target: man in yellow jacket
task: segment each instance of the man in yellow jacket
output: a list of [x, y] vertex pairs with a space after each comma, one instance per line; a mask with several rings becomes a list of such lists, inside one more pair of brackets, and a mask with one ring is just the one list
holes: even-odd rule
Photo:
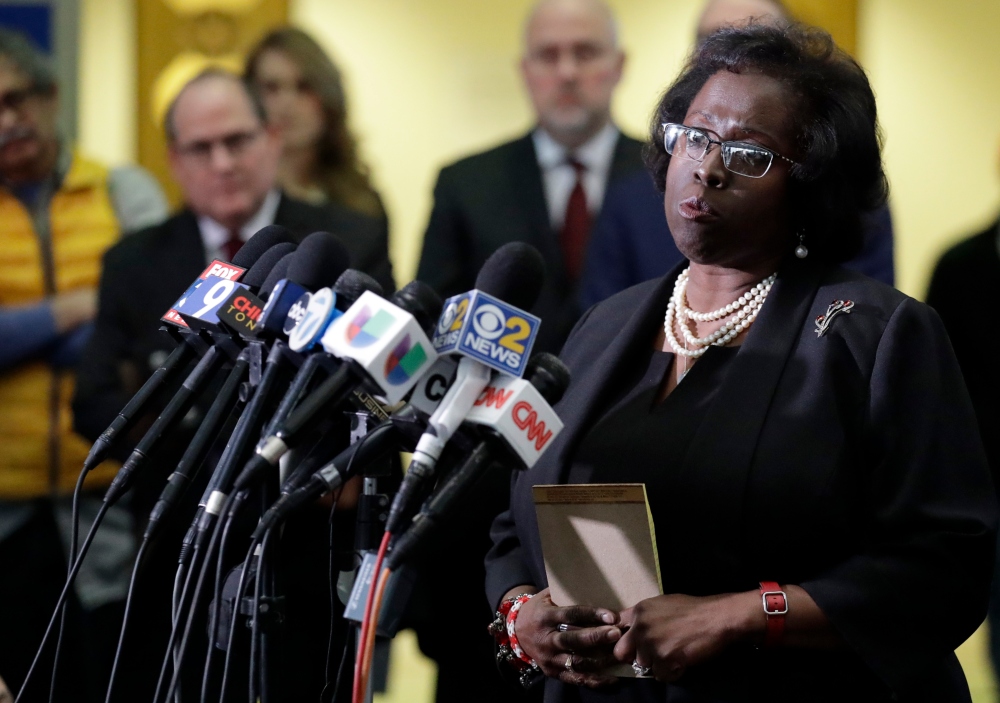
[[[61, 139], [57, 127], [58, 93], [53, 72], [45, 57], [23, 36], [0, 28], [0, 566], [0, 673], [14, 692], [19, 690], [65, 577], [70, 497], [89, 445], [72, 431], [71, 408], [75, 365], [91, 327], [102, 254], [126, 232], [156, 223], [168, 214], [165, 200], [153, 177], [136, 167], [111, 169], [76, 153]], [[61, 660], [80, 666], [72, 698], [86, 701], [89, 661], [105, 671], [99, 660], [114, 645], [115, 613], [125, 594], [133, 549], [128, 512], [122, 507], [109, 514], [77, 583], [66, 644], [75, 651]], [[96, 510], [101, 488], [106, 487], [116, 467], [103, 465], [90, 474], [81, 508], [85, 527]], [[35, 683], [47, 682], [50, 667], [46, 665]], [[42, 686], [23, 699], [45, 696]]]

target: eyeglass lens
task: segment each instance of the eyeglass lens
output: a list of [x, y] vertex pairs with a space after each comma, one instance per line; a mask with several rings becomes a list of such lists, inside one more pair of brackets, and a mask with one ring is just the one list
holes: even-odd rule
[[214, 141], [201, 141], [195, 142], [183, 148], [182, 151], [197, 159], [208, 161], [211, 157], [215, 145], [221, 145], [230, 156], [237, 157], [243, 154], [250, 145], [260, 135], [259, 131], [237, 132]]
[[[770, 167], [773, 156], [768, 150], [737, 142], [722, 142], [720, 146], [724, 165], [728, 170], [747, 177], [758, 178], [766, 174]], [[720, 143], [714, 140], [704, 131], [679, 125], [667, 124], [664, 129], [664, 145], [667, 152], [672, 155], [682, 155], [693, 160], [702, 161], [711, 145]]]
[[33, 87], [30, 86], [9, 91], [0, 96], [0, 112], [8, 110], [18, 111], [22, 108], [29, 97], [35, 92]]

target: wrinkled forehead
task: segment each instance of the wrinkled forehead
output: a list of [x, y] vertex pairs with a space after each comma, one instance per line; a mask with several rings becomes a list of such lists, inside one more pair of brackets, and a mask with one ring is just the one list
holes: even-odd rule
[[610, 47], [617, 46], [617, 33], [614, 19], [609, 9], [602, 3], [592, 0], [547, 0], [537, 5], [525, 24], [524, 40], [526, 52], [531, 53], [547, 47], [580, 44], [592, 44]]
[[252, 131], [262, 126], [245, 89], [235, 80], [217, 77], [200, 80], [194, 84], [187, 86], [177, 100], [173, 117], [178, 142], [213, 140], [241, 131]]

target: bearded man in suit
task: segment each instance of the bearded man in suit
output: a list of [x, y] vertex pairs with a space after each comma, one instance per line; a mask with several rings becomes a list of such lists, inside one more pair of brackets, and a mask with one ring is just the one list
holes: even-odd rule
[[[614, 17], [600, 0], [543, 0], [534, 7], [525, 24], [521, 73], [538, 122], [528, 134], [443, 168], [438, 178], [417, 277], [447, 297], [473, 288], [478, 269], [497, 248], [513, 240], [531, 243], [544, 255], [547, 271], [543, 290], [532, 312], [543, 318], [534, 349], [557, 352], [580, 314], [576, 292], [592, 220], [597, 216], [610, 182], [642, 169], [641, 143], [622, 134], [611, 118], [610, 101], [622, 75], [625, 57], [618, 45]], [[481, 594], [491, 518], [508, 507], [509, 471], [495, 470], [478, 482], [430, 554], [423, 559], [409, 613], [424, 652], [438, 662], [437, 703], [457, 701], [508, 701], [519, 694], [500, 680], [493, 659], [493, 643], [485, 628], [493, 614]], [[449, 593], [449, 627], [441, 628], [437, 604], [441, 593]]]
[[544, 256], [547, 268], [545, 285], [533, 312], [543, 319], [535, 349], [557, 351], [580, 314], [575, 294], [584, 259], [591, 222], [599, 211], [609, 182], [641, 169], [641, 143], [622, 134], [611, 118], [611, 99], [622, 75], [625, 57], [618, 45], [614, 19], [608, 7], [598, 0], [544, 0], [535, 6], [525, 25], [521, 71], [538, 123], [528, 134], [443, 168], [438, 178], [417, 277], [448, 297], [473, 288], [476, 274], [489, 255], [505, 243], [518, 240], [534, 244]]

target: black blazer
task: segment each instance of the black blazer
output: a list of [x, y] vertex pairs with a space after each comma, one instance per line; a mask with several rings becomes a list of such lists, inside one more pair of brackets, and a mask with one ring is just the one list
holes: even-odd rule
[[[174, 346], [173, 340], [159, 331], [161, 316], [206, 267], [206, 256], [195, 214], [187, 208], [162, 223], [124, 238], [104, 255], [95, 329], [79, 366], [74, 407], [75, 430], [92, 441], [104, 430], [138, 387]], [[282, 195], [275, 217], [275, 223], [286, 227], [301, 238], [314, 231], [329, 231], [339, 236], [349, 251], [353, 266], [373, 276], [390, 292], [394, 290], [388, 251], [386, 221], [359, 214], [337, 205], [315, 206]]]
[[[997, 508], [968, 396], [941, 321], [930, 308], [887, 286], [851, 272], [794, 261], [784, 267], [685, 457], [663, 457], [677, 463], [684, 494], [666, 497], [675, 522], [656, 526], [663, 570], [684, 594], [701, 595], [752, 590], [761, 579], [798, 584], [810, 593], [849, 647], [845, 652], [731, 650], [717, 660], [689, 670], [679, 685], [718, 701], [889, 700], [888, 686], [904, 701], [967, 701], [970, 696], [953, 650], [977, 628], [985, 615], [993, 560]], [[513, 479], [510, 510], [496, 518], [492, 531], [494, 545], [486, 561], [488, 597], [495, 605], [508, 589], [522, 584], [547, 585], [530, 486], [565, 481], [577, 444], [603, 411], [623, 372], [654, 339], [679, 269], [665, 277], [635, 286], [588, 310], [572, 334], [562, 354], [572, 373], [572, 384], [556, 408], [566, 427], [533, 470]], [[855, 310], [834, 319], [826, 335], [818, 338], [813, 321], [837, 298], [855, 301]], [[549, 680], [546, 700], [563, 700], [561, 684]]]
[[[502, 245], [515, 240], [533, 244], [543, 255], [546, 265], [545, 285], [533, 312], [543, 319], [535, 349], [557, 352], [580, 314], [575, 287], [567, 276], [556, 232], [552, 229], [544, 193], [542, 176], [530, 132], [523, 137], [461, 160], [441, 170], [434, 192], [434, 205], [425, 235], [417, 278], [429, 284], [445, 297], [473, 289], [478, 271], [487, 258]], [[621, 134], [617, 142], [607, 184], [643, 168], [641, 157], [642, 143]]]
[[992, 470], [995, 486], [1000, 489], [1000, 382], [1000, 366], [997, 362], [995, 350], [1000, 348], [1000, 333], [993, 324], [982, 324], [991, 317], [990, 306], [1000, 298], [1000, 254], [998, 250], [999, 220], [984, 230], [957, 244], [946, 252], [936, 265], [927, 294], [927, 303], [937, 310], [951, 339], [976, 412], [986, 453]]

